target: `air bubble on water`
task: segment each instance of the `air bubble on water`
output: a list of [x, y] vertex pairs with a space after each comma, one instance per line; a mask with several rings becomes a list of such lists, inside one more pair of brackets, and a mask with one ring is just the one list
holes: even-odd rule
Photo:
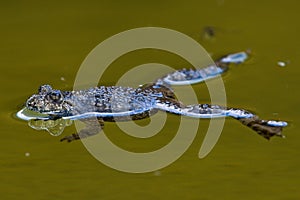
[[291, 62], [289, 60], [285, 61], [280, 60], [280, 61], [277, 62], [277, 65], [281, 67], [285, 67]]
[[29, 157], [30, 155], [29, 151], [28, 153], [27, 151], [25, 154], [26, 157]]

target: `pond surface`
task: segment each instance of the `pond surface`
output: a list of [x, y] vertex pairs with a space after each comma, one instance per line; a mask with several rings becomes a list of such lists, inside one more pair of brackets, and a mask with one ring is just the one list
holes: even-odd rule
[[[298, 36], [300, 29], [299, 1], [276, 2], [272, 1], [252, 1], [247, 3], [240, 1], [214, 0], [216, 1], [177, 1], [153, 1], [146, 3], [135, 1], [126, 2], [94, 1], [88, 3], [76, 1], [46, 3], [39, 1], [31, 2], [0, 2], [1, 30], [1, 88], [0, 165], [1, 178], [0, 187], [2, 199], [167, 199], [300, 199], [300, 136], [297, 130], [299, 119], [299, 106], [300, 44]], [[252, 49], [252, 58], [243, 65], [234, 66], [223, 76], [226, 92], [228, 105], [252, 110], [264, 118], [287, 120], [291, 123], [284, 131], [286, 138], [274, 138], [269, 142], [235, 120], [227, 119], [218, 143], [210, 154], [203, 159], [198, 159], [198, 153], [210, 120], [201, 120], [197, 136], [192, 144], [182, 157], [169, 166], [158, 171], [142, 174], [133, 174], [116, 171], [104, 165], [91, 156], [81, 142], [67, 143], [59, 142], [60, 137], [53, 137], [46, 132], [33, 130], [26, 123], [15, 118], [14, 114], [31, 94], [35, 93], [39, 85], [47, 83], [58, 89], [72, 88], [79, 67], [89, 52], [102, 41], [113, 35], [125, 30], [146, 26], [152, 26], [170, 28], [188, 35], [200, 43], [214, 57], [247, 49]], [[137, 65], [152, 62], [160, 62], [179, 69], [186, 65], [186, 61], [166, 52], [146, 50], [133, 52], [123, 56], [114, 62], [106, 72], [100, 83], [106, 85], [115, 83], [122, 74]], [[105, 129], [108, 136], [115, 144], [127, 150], [145, 152], [160, 148], [170, 141], [179, 117], [169, 115], [167, 123], [162, 132], [152, 138], [144, 139], [134, 139], [125, 135], [115, 124], [107, 123]], [[209, 102], [210, 98], [205, 84], [194, 85], [195, 91], [201, 91], [198, 97], [200, 102]], [[213, 38], [203, 34], [203, 30], [208, 26], [212, 27]], [[67, 127], [63, 134], [68, 135], [76, 131], [75, 126]], [[150, 121], [145, 120], [137, 124], [144, 125]]]

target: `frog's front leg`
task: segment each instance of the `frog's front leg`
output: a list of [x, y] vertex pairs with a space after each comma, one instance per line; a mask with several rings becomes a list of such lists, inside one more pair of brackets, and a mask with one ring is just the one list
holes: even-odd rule
[[82, 129], [77, 133], [72, 133], [74, 134], [63, 137], [60, 141], [62, 142], [63, 141], [72, 142], [72, 141], [81, 139], [85, 138], [98, 134], [104, 127], [104, 122], [102, 118], [99, 119], [95, 118], [92, 118], [88, 119], [80, 120], [83, 121], [85, 123], [86, 127]]

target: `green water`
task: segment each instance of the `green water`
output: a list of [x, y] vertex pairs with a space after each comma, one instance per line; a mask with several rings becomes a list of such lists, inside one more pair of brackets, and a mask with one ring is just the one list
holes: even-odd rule
[[[1, 46], [0, 50], [1, 68], [1, 86], [0, 167], [0, 185], [1, 199], [300, 199], [300, 156], [299, 152], [300, 136], [297, 132], [299, 117], [298, 97], [300, 44], [298, 34], [300, 30], [299, 1], [238, 1], [216, 0], [214, 1], [184, 1], [180, 2], [166, 1], [154, 1], [148, 2], [132, 1], [124, 2], [120, 1], [62, 2], [58, 1], [50, 3], [13, 1], [0, 3]], [[169, 28], [179, 31], [198, 41], [211, 53], [218, 55], [248, 49], [252, 49], [253, 57], [245, 65], [234, 67], [224, 76], [228, 104], [253, 110], [265, 118], [274, 118], [287, 120], [292, 124], [283, 131], [287, 139], [275, 138], [268, 142], [234, 120], [227, 119], [222, 134], [217, 144], [209, 156], [201, 160], [197, 156], [206, 130], [208, 126], [208, 121], [201, 121], [197, 137], [186, 153], [174, 163], [158, 172], [142, 174], [130, 174], [116, 171], [102, 164], [91, 156], [80, 142], [67, 144], [59, 142], [59, 138], [51, 136], [47, 133], [34, 130], [27, 126], [26, 122], [14, 119], [13, 115], [22, 105], [28, 96], [35, 92], [39, 85], [48, 83], [57, 88], [71, 88], [80, 65], [88, 53], [98, 44], [110, 36], [125, 30], [145, 26], [153, 26]], [[172, 139], [173, 124], [179, 123], [177, 117], [171, 116], [164, 133], [154, 137], [152, 142], [140, 142], [124, 136], [114, 124], [107, 124], [106, 128], [111, 134], [110, 138], [123, 148], [133, 148], [143, 151], [159, 148]], [[107, 75], [112, 76], [144, 62], [159, 61], [179, 67], [181, 61], [171, 56], [164, 57], [157, 52], [137, 52], [124, 59], [126, 63], [115, 61], [113, 69], [107, 71]], [[216, 35], [214, 39], [204, 40], [201, 32], [206, 25], [215, 27]], [[194, 86], [204, 91], [199, 98], [204, 102], [210, 100], [204, 85]], [[288, 65], [282, 68], [277, 65], [278, 60], [289, 61]], [[76, 131], [73, 126], [66, 129], [64, 134], [71, 134]], [[103, 80], [105, 85], [109, 82], [109, 78]]]

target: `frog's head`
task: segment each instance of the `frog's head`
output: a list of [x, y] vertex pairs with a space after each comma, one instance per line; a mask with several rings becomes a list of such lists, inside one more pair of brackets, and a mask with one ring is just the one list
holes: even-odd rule
[[55, 90], [49, 85], [41, 85], [38, 90], [38, 94], [33, 95], [27, 100], [26, 104], [26, 108], [32, 111], [38, 112], [43, 114], [60, 115], [61, 115], [68, 112], [70, 108], [69, 107], [69, 106], [65, 100], [64, 94], [59, 90]]

